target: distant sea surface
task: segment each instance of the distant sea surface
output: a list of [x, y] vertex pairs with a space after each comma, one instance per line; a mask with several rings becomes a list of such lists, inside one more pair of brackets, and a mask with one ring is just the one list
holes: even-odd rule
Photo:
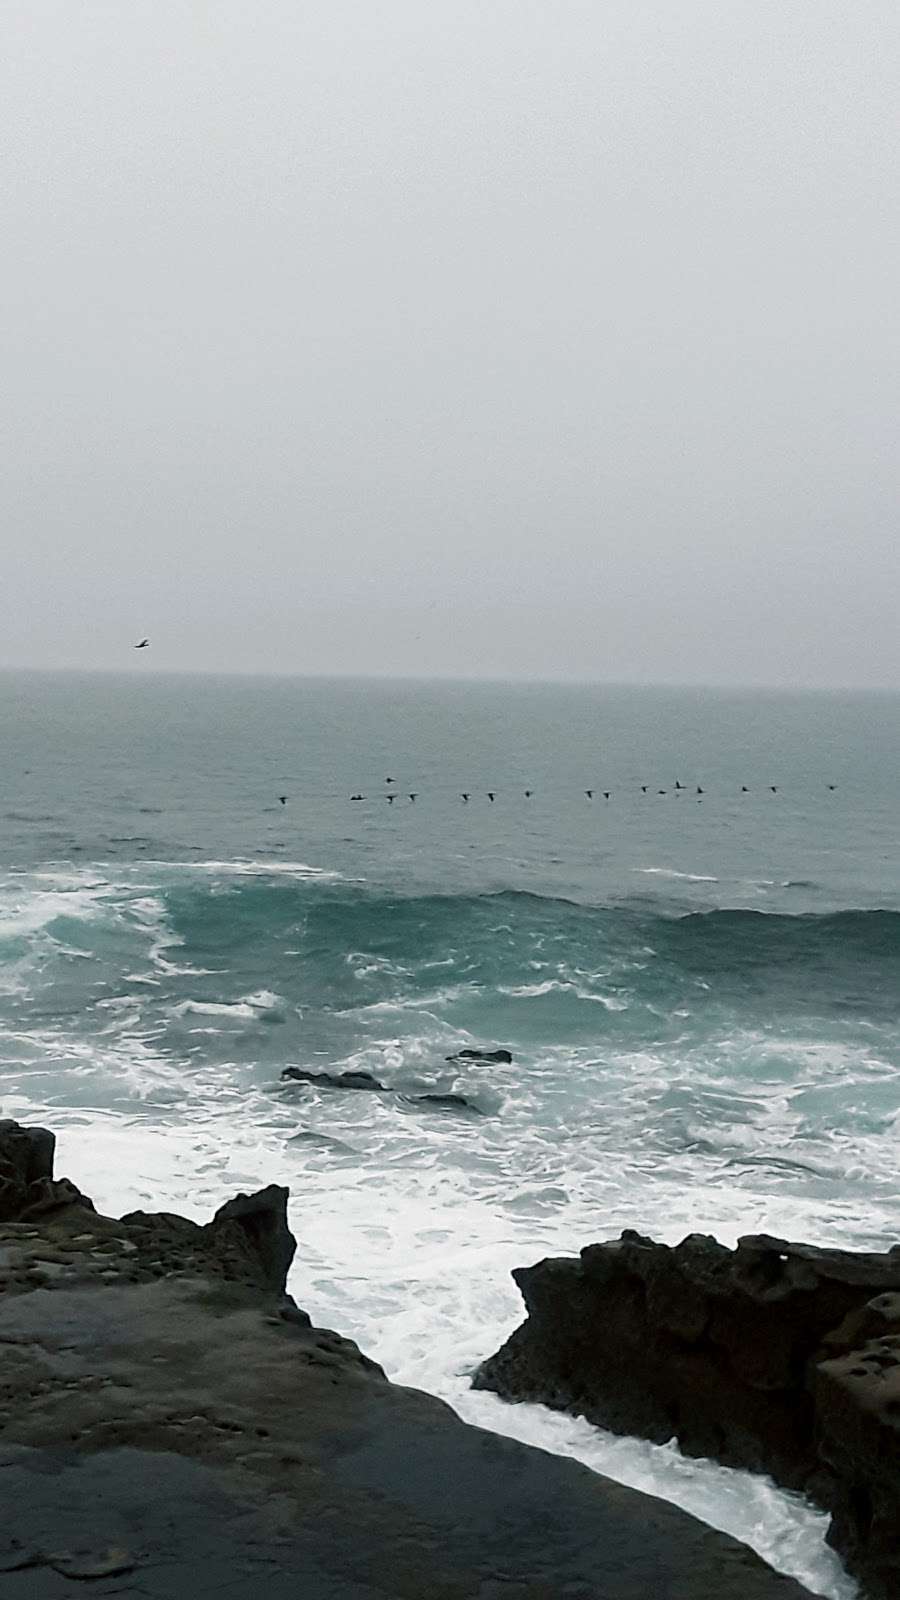
[[[468, 1390], [468, 1375], [521, 1318], [509, 1268], [635, 1227], [671, 1241], [698, 1229], [725, 1240], [758, 1230], [824, 1243], [879, 1249], [896, 1241], [900, 1096], [900, 697], [530, 685], [438, 684], [165, 676], [145, 660], [128, 676], [0, 673], [0, 1047], [3, 1115], [44, 1120], [62, 1136], [62, 1165], [104, 1208], [170, 1207], [201, 1218], [238, 1187], [289, 1183], [299, 1249], [292, 1290], [314, 1317], [351, 1335], [394, 1376], [444, 1395], [466, 1418], [529, 1439], [689, 1506], [831, 1597], [853, 1593], [822, 1543], [822, 1518], [767, 1485], [531, 1407], [511, 1407]], [[280, 1083], [288, 1065], [315, 1071], [366, 1070], [387, 1087], [381, 1094]], [[447, 1062], [461, 1046], [510, 1048], [513, 1065]], [[414, 1100], [424, 1092], [461, 1094], [477, 1109], [440, 1112]]]

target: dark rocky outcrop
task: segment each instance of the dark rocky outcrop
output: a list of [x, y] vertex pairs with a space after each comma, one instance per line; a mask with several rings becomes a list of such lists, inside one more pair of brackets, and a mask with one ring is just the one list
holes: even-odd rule
[[577, 1259], [549, 1259], [513, 1274], [526, 1303], [528, 1318], [477, 1372], [474, 1383], [510, 1399], [535, 1400], [585, 1416], [605, 1428], [662, 1442], [675, 1437], [683, 1452], [770, 1474], [786, 1487], [803, 1490], [832, 1513], [831, 1541], [874, 1596], [900, 1596], [900, 1252], [861, 1254], [794, 1244], [766, 1236], [744, 1237], [733, 1252], [708, 1236], [692, 1235], [674, 1249], [628, 1231], [619, 1240], [586, 1247]]
[[453, 1093], [428, 1092], [419, 1095], [406, 1097], [410, 1103], [434, 1106], [437, 1109], [471, 1111], [479, 1112], [480, 1108], [473, 1102], [461, 1095]]
[[507, 1049], [503, 1048], [488, 1050], [477, 1048], [464, 1048], [454, 1054], [445, 1058], [448, 1062], [467, 1061], [474, 1061], [498, 1064], [511, 1064], [513, 1059], [511, 1052]]
[[282, 1081], [297, 1081], [311, 1084], [316, 1087], [369, 1090], [379, 1092], [386, 1092], [386, 1086], [365, 1071], [347, 1071], [336, 1074], [325, 1072], [314, 1072], [290, 1066], [282, 1070], [281, 1077]]
[[[282, 1290], [293, 1244], [284, 1221], [285, 1190], [272, 1187], [225, 1204], [205, 1228], [168, 1214], [105, 1219], [79, 1200], [26, 1219], [9, 1208], [0, 1228], [0, 1589], [1, 1600], [72, 1600], [89, 1592], [140, 1600], [259, 1600], [630, 1600], [721, 1600], [802, 1600], [804, 1591], [744, 1548], [673, 1507], [604, 1479], [575, 1464], [465, 1425], [440, 1400], [394, 1385], [351, 1341], [316, 1327]], [[0, 1162], [15, 1172], [24, 1145], [9, 1131], [0, 1136]], [[39, 1181], [55, 1182], [45, 1154]]]
[[862, 1574], [875, 1595], [900, 1596], [900, 1294], [891, 1292], [875, 1297], [823, 1343], [828, 1355], [814, 1366], [812, 1384], [819, 1455], [830, 1472], [828, 1506], [832, 1515], [831, 1539], [852, 1571]]
[[54, 1167], [55, 1137], [48, 1129], [24, 1127], [10, 1121], [0, 1121], [0, 1221], [39, 1215], [79, 1201], [91, 1209], [91, 1204], [68, 1179], [55, 1180], [53, 1174]]
[[265, 1286], [279, 1293], [286, 1292], [287, 1277], [296, 1251], [296, 1242], [287, 1224], [287, 1206], [289, 1191], [282, 1186], [271, 1185], [251, 1196], [240, 1194], [224, 1204], [216, 1213], [211, 1226], [214, 1232], [229, 1226], [236, 1227], [242, 1232], [260, 1263]]
[[[356, 1090], [368, 1090], [383, 1093], [391, 1093], [388, 1087], [365, 1071], [347, 1071], [339, 1073], [315, 1072], [295, 1067], [286, 1067], [281, 1074], [282, 1081], [297, 1081], [319, 1087]], [[416, 1095], [401, 1095], [400, 1098], [409, 1104], [431, 1105], [439, 1109], [477, 1111], [481, 1109], [460, 1094], [431, 1091]]]

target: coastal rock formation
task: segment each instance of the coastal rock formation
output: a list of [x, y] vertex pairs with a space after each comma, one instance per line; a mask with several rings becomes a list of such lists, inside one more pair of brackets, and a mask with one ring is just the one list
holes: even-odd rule
[[491, 1050], [467, 1047], [445, 1058], [449, 1062], [472, 1061], [496, 1064], [511, 1064], [513, 1059], [511, 1052], [505, 1048], [499, 1048]]
[[[285, 1224], [286, 1190], [274, 1186], [228, 1203], [205, 1228], [168, 1214], [104, 1218], [77, 1194], [37, 1216], [17, 1214], [9, 1192], [0, 1231], [0, 1589], [3, 1600], [70, 1600], [89, 1592], [143, 1600], [193, 1600], [214, 1595], [243, 1600], [551, 1600], [644, 1600], [649, 1592], [684, 1600], [799, 1600], [805, 1592], [738, 1544], [663, 1502], [605, 1480], [576, 1464], [467, 1426], [440, 1400], [394, 1385], [352, 1342], [314, 1326], [283, 1290], [294, 1243]], [[0, 1171], [20, 1174], [26, 1212], [32, 1182], [52, 1183], [52, 1149], [26, 1129], [0, 1133]], [[41, 1169], [32, 1176], [26, 1144]]]
[[454, 1093], [427, 1092], [419, 1095], [402, 1097], [409, 1103], [427, 1105], [441, 1110], [472, 1111], [478, 1112], [480, 1108], [473, 1102], [461, 1095]]
[[[281, 1071], [281, 1081], [296, 1081], [317, 1087], [356, 1090], [368, 1090], [381, 1093], [390, 1093], [389, 1088], [366, 1071], [347, 1071], [339, 1073], [316, 1072], [289, 1066]], [[400, 1095], [404, 1103], [428, 1105], [438, 1109], [476, 1111], [481, 1109], [460, 1094], [431, 1091], [416, 1095]]]
[[24, 1128], [11, 1121], [0, 1121], [0, 1222], [14, 1218], [22, 1219], [48, 1212], [77, 1200], [91, 1210], [93, 1206], [68, 1179], [54, 1180], [53, 1172], [55, 1137], [50, 1131], [39, 1128]]
[[377, 1092], [387, 1092], [387, 1087], [372, 1075], [364, 1071], [347, 1071], [339, 1073], [315, 1072], [290, 1066], [283, 1069], [281, 1073], [281, 1081], [296, 1081], [310, 1084], [316, 1087], [371, 1090]]
[[742, 1238], [733, 1252], [710, 1237], [694, 1234], [672, 1249], [629, 1230], [618, 1240], [586, 1247], [577, 1258], [548, 1259], [513, 1274], [526, 1302], [527, 1319], [476, 1374], [475, 1384], [513, 1400], [536, 1400], [586, 1417], [605, 1428], [662, 1442], [675, 1437], [683, 1452], [770, 1474], [786, 1487], [803, 1490], [832, 1513], [831, 1540], [872, 1595], [896, 1597], [900, 1590], [900, 1247], [884, 1254], [859, 1254], [795, 1244], [763, 1235]]

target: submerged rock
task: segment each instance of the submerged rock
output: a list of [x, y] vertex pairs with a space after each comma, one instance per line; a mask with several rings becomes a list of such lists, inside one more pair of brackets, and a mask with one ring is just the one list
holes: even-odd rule
[[804, 1490], [833, 1514], [831, 1540], [873, 1595], [896, 1597], [900, 1589], [900, 1360], [900, 1251], [866, 1255], [799, 1245], [766, 1236], [745, 1237], [733, 1252], [709, 1236], [692, 1235], [673, 1249], [629, 1230], [617, 1241], [587, 1246], [577, 1259], [551, 1258], [512, 1273], [524, 1297], [528, 1318], [475, 1375], [475, 1387], [490, 1388], [505, 1398], [537, 1401], [587, 1417], [603, 1427], [661, 1442], [675, 1437], [685, 1453], [769, 1474], [786, 1487]]
[[411, 1103], [429, 1105], [439, 1109], [471, 1111], [479, 1112], [480, 1108], [473, 1102], [461, 1095], [453, 1093], [428, 1092], [412, 1096], [406, 1097]]
[[320, 1087], [330, 1087], [348, 1089], [361, 1089], [387, 1093], [387, 1087], [366, 1071], [347, 1071], [337, 1074], [325, 1072], [314, 1072], [294, 1067], [286, 1067], [281, 1074], [282, 1081], [301, 1081]]
[[499, 1064], [511, 1064], [513, 1060], [512, 1054], [508, 1049], [502, 1048], [491, 1050], [486, 1050], [475, 1048], [464, 1048], [452, 1055], [445, 1057], [446, 1061], [453, 1063], [459, 1061], [476, 1061]]
[[[285, 1190], [274, 1186], [225, 1204], [205, 1228], [169, 1214], [109, 1219], [77, 1203], [46, 1214], [37, 1226], [10, 1218], [0, 1225], [0, 1347], [5, 1352], [0, 1430], [0, 1572], [10, 1593], [72, 1600], [94, 1582], [128, 1600], [227, 1593], [231, 1600], [423, 1600], [556, 1600], [645, 1600], [648, 1593], [682, 1600], [801, 1600], [805, 1592], [734, 1541], [659, 1500], [606, 1480], [579, 1465], [466, 1425], [441, 1400], [389, 1383], [381, 1369], [339, 1334], [316, 1328], [281, 1288], [295, 1243], [283, 1225]], [[64, 1269], [46, 1285], [36, 1269], [49, 1261]]]
[[[337, 1074], [324, 1072], [313, 1072], [289, 1066], [281, 1072], [281, 1081], [299, 1081], [317, 1086], [340, 1089], [367, 1090], [383, 1093], [392, 1093], [389, 1088], [365, 1071], [348, 1071]], [[422, 1104], [449, 1110], [479, 1111], [479, 1107], [460, 1094], [434, 1092], [411, 1095], [400, 1095], [399, 1098], [410, 1104]]]

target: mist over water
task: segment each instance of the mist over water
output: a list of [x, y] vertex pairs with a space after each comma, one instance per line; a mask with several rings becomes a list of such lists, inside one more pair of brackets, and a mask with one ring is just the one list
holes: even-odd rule
[[[469, 1374], [521, 1318], [510, 1268], [635, 1227], [671, 1241], [698, 1230], [727, 1240], [762, 1230], [817, 1242], [879, 1249], [896, 1240], [896, 1140], [900, 1110], [900, 869], [893, 827], [900, 758], [897, 697], [725, 694], [696, 691], [12, 675], [0, 676], [0, 733], [6, 758], [0, 824], [0, 1044], [4, 1114], [42, 1119], [62, 1134], [62, 1166], [106, 1208], [167, 1207], [203, 1217], [234, 1188], [288, 1182], [299, 1249], [291, 1288], [313, 1317], [355, 1337], [393, 1376], [446, 1396], [465, 1417], [560, 1451], [679, 1502], [733, 1532], [824, 1595], [853, 1593], [822, 1541], [825, 1519], [768, 1484], [468, 1389]], [[279, 1080], [284, 1066], [372, 1073], [384, 1092], [343, 1092]], [[510, 1047], [513, 1065], [446, 1061], [463, 1045]], [[473, 1109], [444, 1112], [413, 1101], [422, 1092], [462, 1094]]]

